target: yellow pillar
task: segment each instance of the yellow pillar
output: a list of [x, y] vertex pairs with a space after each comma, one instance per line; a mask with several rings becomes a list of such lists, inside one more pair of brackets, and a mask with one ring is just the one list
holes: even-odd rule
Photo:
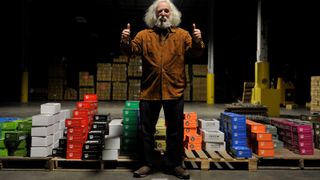
[[208, 73], [207, 76], [207, 104], [214, 104], [214, 74], [212, 73]]
[[26, 71], [22, 72], [22, 76], [21, 89], [21, 102], [23, 103], [27, 103], [28, 101], [28, 73], [29, 72]]
[[285, 94], [284, 83], [283, 79], [279, 77], [277, 80], [277, 88], [280, 92], [280, 103], [281, 105], [285, 105]]
[[269, 66], [269, 62], [265, 61], [255, 62], [255, 87], [258, 88], [269, 88], [270, 84], [270, 80]]

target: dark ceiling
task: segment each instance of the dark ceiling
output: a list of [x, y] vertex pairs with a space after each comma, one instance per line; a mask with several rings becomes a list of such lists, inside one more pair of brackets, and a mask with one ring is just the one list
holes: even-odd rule
[[[19, 100], [20, 74], [23, 68], [28, 68], [30, 75], [30, 86], [37, 87], [46, 86], [47, 70], [48, 64], [56, 62], [63, 62], [72, 66], [75, 72], [92, 68], [98, 62], [111, 62], [113, 58], [120, 55], [119, 46], [120, 33], [127, 23], [131, 23], [132, 35], [145, 27], [142, 19], [147, 8], [153, 1], [149, 0], [20, 0], [19, 13], [21, 22], [17, 27], [22, 30], [13, 37], [18, 39], [9, 52], [15, 59], [9, 63], [10, 70], [2, 71], [0, 75], [12, 74], [4, 80], [15, 89], [14, 98]], [[206, 43], [209, 32], [214, 34], [214, 67], [216, 82], [216, 98], [220, 101], [232, 101], [242, 95], [243, 81], [254, 81], [254, 64], [256, 60], [256, 46], [257, 0], [214, 0], [214, 7], [209, 5], [209, 0], [174, 0], [175, 5], [182, 11], [182, 20], [181, 27], [191, 31], [191, 23], [196, 23], [201, 30]], [[288, 68], [288, 78], [295, 81], [298, 93], [303, 94], [303, 97], [298, 97], [298, 101], [308, 101], [310, 88], [308, 83], [311, 75], [320, 74], [319, 57], [316, 53], [320, 45], [311, 45], [312, 42], [317, 44], [316, 37], [318, 33], [315, 6], [308, 1], [272, 0], [262, 0], [264, 16], [268, 25], [268, 52], [272, 79], [284, 74], [283, 66]], [[208, 62], [206, 53], [202, 58], [198, 59], [196, 63], [204, 64]], [[213, 11], [214, 15], [213, 22], [208, 22], [209, 11]], [[213, 23], [214, 28], [213, 32], [208, 31], [209, 23]]]

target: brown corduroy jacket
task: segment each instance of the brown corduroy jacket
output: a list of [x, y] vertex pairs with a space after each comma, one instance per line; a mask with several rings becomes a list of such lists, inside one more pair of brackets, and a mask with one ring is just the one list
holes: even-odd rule
[[197, 44], [191, 40], [193, 39], [186, 30], [179, 28], [170, 28], [165, 36], [155, 29], [146, 29], [139, 32], [132, 41], [128, 44], [121, 43], [121, 49], [128, 55], [140, 55], [142, 58], [142, 70], [141, 89], [140, 100], [170, 100], [177, 99], [182, 96], [186, 85], [185, 68], [185, 55], [200, 56], [205, 48], [203, 41]]

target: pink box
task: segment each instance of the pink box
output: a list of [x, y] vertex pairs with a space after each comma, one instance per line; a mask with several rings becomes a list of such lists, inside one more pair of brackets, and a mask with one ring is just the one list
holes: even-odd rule
[[302, 148], [298, 149], [294, 149], [293, 152], [301, 155], [313, 155], [314, 153], [314, 149], [312, 148]]
[[311, 133], [312, 131], [312, 127], [313, 126], [309, 125], [295, 124], [297, 125], [293, 126], [293, 132], [304, 133]]
[[312, 133], [293, 133], [293, 139], [299, 141], [313, 141]]

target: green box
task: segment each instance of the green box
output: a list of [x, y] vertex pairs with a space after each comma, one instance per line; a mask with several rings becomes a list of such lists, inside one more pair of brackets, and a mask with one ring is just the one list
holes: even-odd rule
[[17, 130], [22, 131], [26, 131], [31, 132], [32, 125], [32, 121], [21, 121], [23, 122], [19, 122], [17, 128]]
[[21, 156], [22, 157], [27, 156], [27, 149], [26, 148], [24, 149], [18, 149], [14, 151], [12, 155], [15, 156]]
[[124, 123], [123, 128], [123, 132], [132, 131], [137, 131], [137, 125], [125, 125]]
[[6, 149], [0, 149], [0, 157], [7, 157], [8, 155], [8, 150]]
[[128, 108], [139, 109], [139, 101], [125, 101], [125, 108]]
[[0, 139], [0, 149], [2, 149], [6, 148], [5, 144], [4, 139]]
[[137, 138], [138, 133], [137, 135], [138, 132], [136, 131], [124, 131], [122, 135], [124, 139], [125, 138]]
[[11, 121], [9, 122], [5, 122], [1, 123], [1, 129], [4, 130], [10, 130], [8, 131], [12, 130], [16, 130], [18, 125], [18, 121]]
[[27, 139], [28, 135], [28, 133], [24, 131], [9, 131], [5, 133], [5, 137], [6, 141], [18, 141], [16, 142]]
[[123, 124], [126, 125], [137, 125], [139, 120], [139, 117], [135, 116], [124, 116], [123, 119]]
[[122, 138], [122, 145], [137, 145], [137, 141], [138, 143], [137, 139], [138, 138]]
[[123, 117], [139, 117], [139, 109], [134, 109], [124, 108], [123, 111]]

